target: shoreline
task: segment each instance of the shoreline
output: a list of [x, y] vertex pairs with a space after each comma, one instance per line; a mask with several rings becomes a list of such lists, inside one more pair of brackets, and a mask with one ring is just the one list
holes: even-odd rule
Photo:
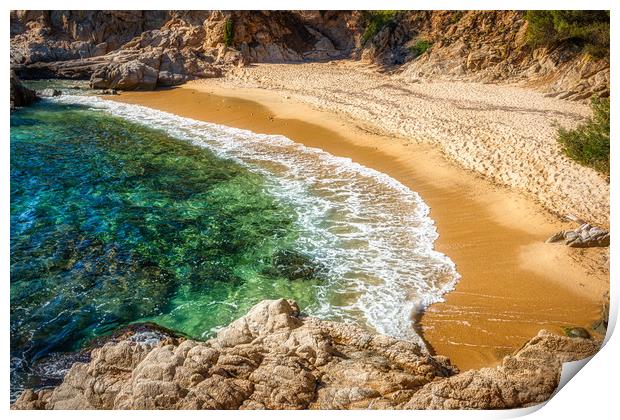
[[590, 273], [584, 262], [595, 260], [604, 252], [598, 249], [578, 250], [558, 245], [544, 244], [544, 240], [552, 234], [573, 225], [563, 222], [520, 194], [497, 186], [465, 169], [461, 169], [443, 157], [436, 146], [415, 144], [403, 139], [383, 136], [365, 130], [356, 122], [328, 112], [318, 110], [275, 91], [262, 89], [226, 88], [220, 80], [200, 80], [178, 88], [151, 92], [127, 92], [109, 99], [148, 106], [182, 116], [269, 134], [280, 134], [311, 147], [318, 147], [334, 155], [348, 157], [359, 163], [389, 175], [419, 194], [428, 205], [439, 235], [434, 248], [452, 258], [461, 277], [453, 291], [444, 296], [445, 302], [431, 305], [421, 317], [419, 326], [432, 351], [447, 356], [462, 370], [497, 365], [504, 356], [516, 350], [542, 328], [561, 333], [563, 325], [588, 327], [599, 317], [603, 293], [610, 288], [608, 274], [601, 270]]

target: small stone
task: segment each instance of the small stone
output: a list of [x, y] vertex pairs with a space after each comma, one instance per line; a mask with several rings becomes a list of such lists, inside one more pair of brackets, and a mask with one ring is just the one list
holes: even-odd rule
[[572, 231], [566, 231], [564, 235], [564, 239], [568, 242], [566, 243], [571, 242], [579, 239], [579, 235], [576, 232]]
[[44, 97], [53, 97], [60, 96], [62, 93], [62, 91], [55, 89], [51, 88], [47, 88], [38, 92], [39, 96]]
[[561, 231], [556, 233], [546, 240], [546, 243], [553, 243], [558, 242], [564, 240], [565, 231]]
[[584, 328], [580, 327], [565, 327], [564, 331], [566, 335], [572, 338], [582, 338], [587, 339], [591, 338], [591, 336], [589, 332]]

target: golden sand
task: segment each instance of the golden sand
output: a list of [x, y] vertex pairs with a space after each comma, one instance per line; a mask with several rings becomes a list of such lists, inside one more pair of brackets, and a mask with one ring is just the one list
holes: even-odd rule
[[191, 118], [251, 130], [258, 133], [279, 134], [306, 145], [320, 148], [334, 155], [348, 157], [361, 164], [388, 174], [418, 193], [431, 208], [430, 216], [435, 222], [440, 236], [435, 245], [437, 250], [449, 256], [454, 262], [461, 277], [454, 291], [445, 296], [445, 302], [436, 304], [427, 309], [420, 322], [424, 337], [434, 352], [448, 356], [462, 370], [494, 365], [505, 355], [512, 353], [542, 328], [561, 333], [563, 326], [580, 326], [588, 328], [599, 316], [604, 292], [609, 289], [609, 275], [604, 267], [596, 267], [603, 251], [599, 249], [576, 250], [560, 245], [545, 244], [544, 240], [557, 231], [576, 226], [561, 221], [518, 193], [499, 187], [447, 161], [434, 147], [415, 144], [403, 139], [380, 136], [358, 126], [355, 122], [292, 100], [278, 92], [255, 89], [227, 89], [205, 80], [178, 88], [153, 92], [128, 92], [111, 99], [146, 106]]

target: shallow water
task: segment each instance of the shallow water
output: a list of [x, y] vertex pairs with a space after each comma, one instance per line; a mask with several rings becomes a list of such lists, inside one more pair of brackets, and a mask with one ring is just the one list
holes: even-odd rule
[[75, 350], [89, 339], [136, 321], [152, 321], [196, 338], [206, 338], [263, 298], [295, 298], [306, 313], [363, 325], [369, 329], [408, 339], [418, 339], [411, 325], [411, 312], [437, 301], [452, 287], [458, 277], [450, 260], [432, 249], [436, 234], [426, 206], [417, 194], [385, 175], [316, 149], [307, 148], [279, 136], [268, 136], [187, 119], [138, 106], [115, 103], [92, 97], [64, 96], [11, 115], [11, 352], [14, 389], [28, 382], [28, 369], [31, 362], [58, 352]]

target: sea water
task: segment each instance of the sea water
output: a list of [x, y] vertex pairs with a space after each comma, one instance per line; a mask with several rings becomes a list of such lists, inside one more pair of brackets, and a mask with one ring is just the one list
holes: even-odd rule
[[144, 107], [103, 100], [94, 96], [63, 95], [11, 114], [11, 353], [12, 393], [36, 382], [30, 367], [39, 360], [78, 349], [88, 341], [135, 322], [150, 321], [197, 339], [206, 339], [264, 298], [287, 298], [296, 300], [305, 314], [357, 324], [369, 330], [422, 343], [412, 324], [412, 313], [436, 302], [455, 285], [458, 275], [450, 259], [432, 249], [437, 234], [426, 205], [418, 194], [386, 175], [318, 149], [309, 148], [281, 136], [267, 135], [184, 118]]

